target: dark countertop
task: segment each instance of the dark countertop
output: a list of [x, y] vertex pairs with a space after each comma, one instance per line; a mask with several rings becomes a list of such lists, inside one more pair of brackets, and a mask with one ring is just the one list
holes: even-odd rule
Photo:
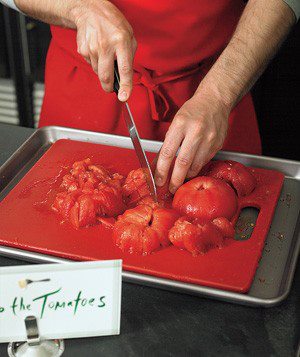
[[[298, 264], [290, 296], [280, 306], [267, 309], [246, 307], [222, 302], [125, 283], [123, 282], [121, 332], [120, 336], [65, 340], [66, 349], [63, 356], [155, 356], [261, 356], [295, 356], [300, 334], [300, 264]], [[16, 150], [34, 130], [0, 124], [0, 165]], [[0, 266], [27, 264], [23, 262], [6, 258], [0, 257]], [[6, 356], [7, 344], [0, 344], [0, 356]]]

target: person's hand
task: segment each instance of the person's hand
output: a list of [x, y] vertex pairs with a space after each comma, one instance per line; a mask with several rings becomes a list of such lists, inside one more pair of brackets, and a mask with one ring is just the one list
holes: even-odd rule
[[171, 178], [169, 190], [173, 193], [182, 185], [185, 179], [195, 177], [206, 163], [211, 160], [218, 150], [220, 150], [226, 137], [228, 125], [228, 117], [230, 113], [230, 109], [223, 103], [219, 100], [211, 95], [197, 93], [180, 108], [173, 120], [167, 133], [157, 161], [155, 176], [155, 181], [157, 186], [162, 186], [166, 181], [171, 164], [181, 144], [180, 150], [176, 159], [175, 164]]
[[91, 65], [93, 69], [97, 74], [101, 83], [103, 89], [107, 92], [113, 92], [114, 72], [114, 60], [117, 60], [120, 77], [120, 87], [118, 96], [120, 101], [126, 101], [129, 97], [132, 90], [133, 60], [137, 45], [132, 28], [121, 12], [111, 3], [105, 0], [90, 0], [82, 3], [79, 8], [74, 11], [74, 19], [77, 29], [77, 43], [78, 53], [82, 55]]

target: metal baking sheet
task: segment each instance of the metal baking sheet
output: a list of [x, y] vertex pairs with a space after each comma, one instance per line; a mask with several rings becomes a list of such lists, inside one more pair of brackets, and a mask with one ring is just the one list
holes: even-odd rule
[[[124, 271], [123, 276], [124, 281], [192, 294], [246, 305], [267, 307], [277, 305], [286, 298], [290, 290], [300, 247], [299, 231], [300, 225], [299, 213], [300, 205], [300, 162], [228, 152], [221, 152], [215, 158], [220, 159], [228, 159], [235, 160], [250, 166], [279, 170], [285, 174], [285, 180], [281, 194], [267, 239], [261, 260], [250, 290], [247, 294], [242, 294], [160, 278]], [[131, 140], [127, 137], [98, 133], [58, 127], [45, 127], [36, 131], [14, 154], [0, 169], [0, 200], [2, 200], [15, 185], [54, 142], [60, 139], [68, 139], [98, 143], [127, 148], [132, 148]], [[63, 263], [70, 262], [69, 260], [8, 247], [0, 246], [0, 254], [18, 259], [35, 262]], [[143, 140], [143, 145], [146, 151], [157, 152], [161, 146], [161, 142]]]

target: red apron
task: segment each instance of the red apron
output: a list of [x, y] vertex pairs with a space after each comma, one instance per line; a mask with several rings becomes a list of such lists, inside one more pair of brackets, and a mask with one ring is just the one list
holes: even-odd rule
[[[160, 1], [144, 0], [114, 0], [113, 2], [124, 14], [132, 26], [138, 43], [134, 66], [134, 87], [130, 102], [139, 132], [142, 138], [162, 140], [174, 116], [183, 103], [193, 95], [198, 85], [217, 57], [225, 47], [233, 32], [244, 7], [243, 0], [217, 0], [213, 1], [203, 0], [164, 0]], [[52, 26], [52, 38], [47, 57], [45, 84], [45, 94], [39, 126], [57, 125], [122, 135], [128, 135], [121, 113], [121, 106], [114, 93], [108, 94], [103, 91], [96, 75], [85, 61], [77, 52], [75, 31]], [[260, 138], [251, 96], [247, 94], [231, 113], [229, 120], [229, 131], [223, 148], [227, 150], [261, 154]]]

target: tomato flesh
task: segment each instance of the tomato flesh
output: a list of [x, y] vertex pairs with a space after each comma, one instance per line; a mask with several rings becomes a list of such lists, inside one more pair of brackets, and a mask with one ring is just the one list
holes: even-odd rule
[[113, 237], [117, 246], [124, 252], [147, 255], [161, 247], [164, 247], [170, 245], [170, 241], [168, 239], [168, 232], [178, 218], [179, 214], [175, 211], [171, 209], [159, 208], [153, 208], [148, 205], [138, 205], [137, 207], [127, 210], [123, 215], [119, 216], [114, 228]]
[[69, 173], [64, 176], [60, 187], [62, 191], [56, 195], [52, 208], [56, 212], [60, 213], [64, 220], [69, 221], [75, 228], [86, 227], [97, 223], [97, 217], [114, 217], [124, 212], [125, 208], [122, 197], [122, 191], [123, 177], [117, 173], [112, 174], [100, 165], [95, 165], [89, 158], [84, 160], [75, 162], [72, 167]]
[[238, 196], [240, 197], [249, 195], [256, 187], [256, 182], [255, 178], [251, 172], [247, 167], [240, 163], [235, 161], [229, 160], [223, 161], [219, 160], [210, 162], [202, 169], [202, 174], [219, 179], [223, 180], [230, 184], [236, 191]]
[[185, 249], [194, 255], [203, 254], [211, 249], [223, 246], [224, 242], [223, 236], [219, 230], [210, 222], [205, 223], [203, 225], [192, 219], [186, 216], [178, 219], [170, 230], [168, 236], [173, 245], [181, 249]]

